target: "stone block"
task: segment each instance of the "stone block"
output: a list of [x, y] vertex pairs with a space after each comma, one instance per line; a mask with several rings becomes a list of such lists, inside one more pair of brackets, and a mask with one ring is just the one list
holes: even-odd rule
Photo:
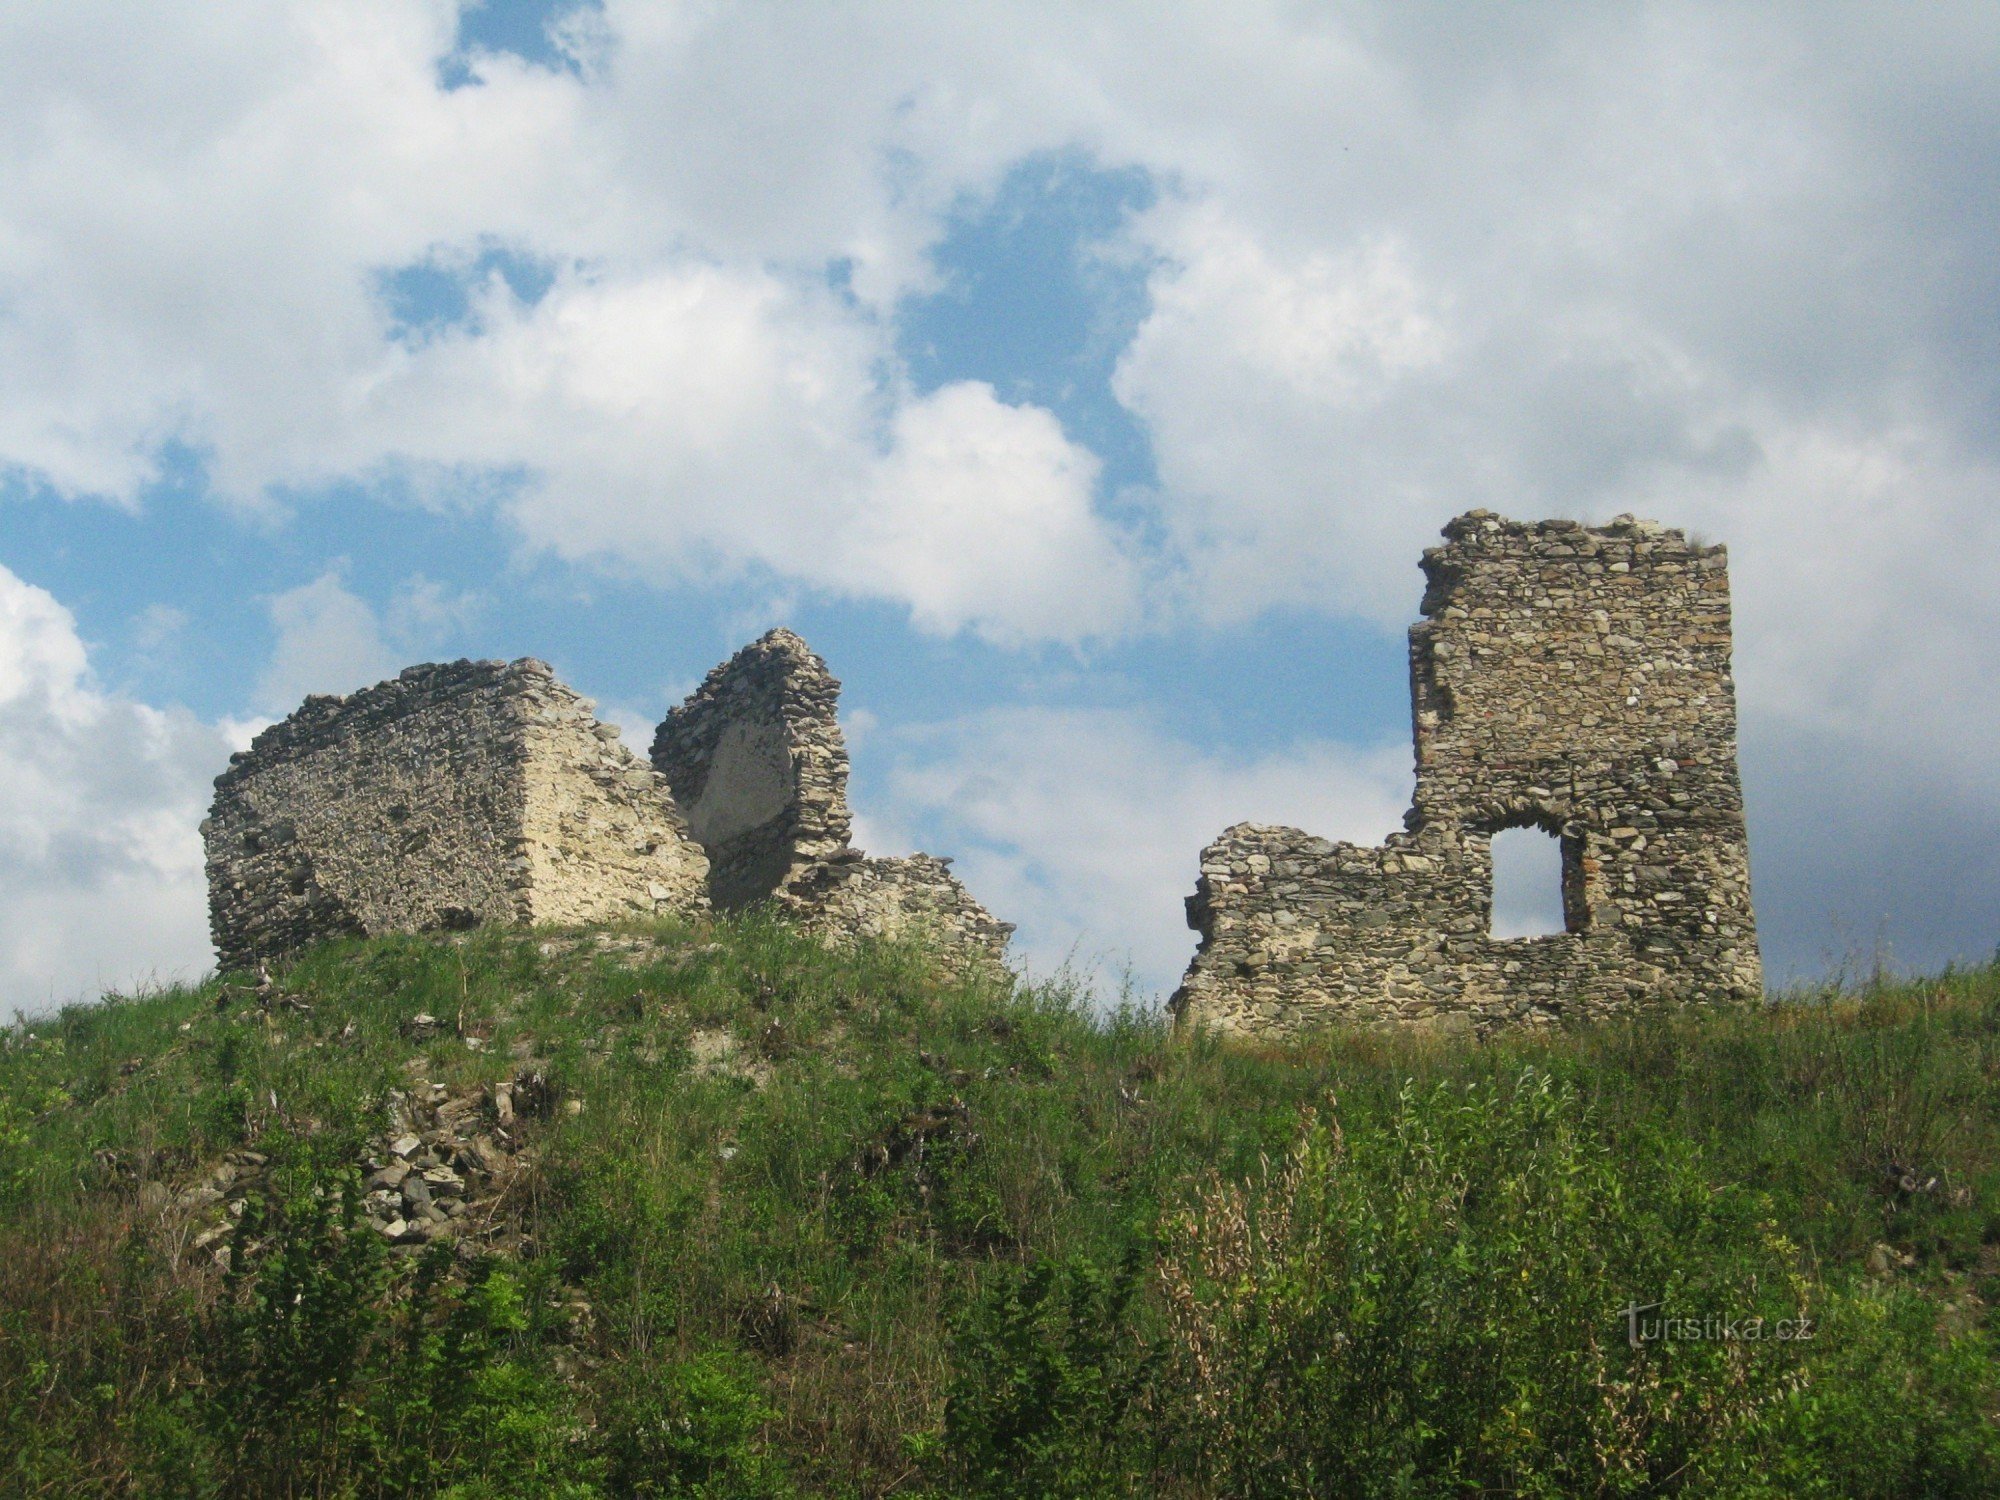
[[204, 823], [212, 936], [225, 969], [277, 959], [333, 937], [517, 923], [579, 923], [707, 908], [707, 859], [689, 838], [666, 782], [596, 722], [588, 702], [557, 681], [544, 663], [528, 659], [422, 665], [346, 697], [312, 696], [291, 716], [261, 733], [218, 779], [211, 815]]

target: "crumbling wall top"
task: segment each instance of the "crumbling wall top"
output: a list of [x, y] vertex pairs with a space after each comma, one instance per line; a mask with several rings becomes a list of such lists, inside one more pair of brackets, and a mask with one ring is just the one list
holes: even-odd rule
[[848, 760], [837, 717], [839, 683], [799, 636], [781, 628], [767, 634], [709, 673], [699, 689], [661, 723], [653, 744], [653, 764], [671, 781], [693, 834], [710, 856], [710, 899], [725, 911], [765, 902], [831, 942], [924, 935], [952, 965], [1000, 967], [1012, 926], [994, 920], [949, 871], [950, 861], [920, 854], [901, 858], [870, 858], [849, 844], [852, 822], [846, 798]]
[[846, 798], [848, 759], [836, 714], [840, 684], [798, 635], [779, 627], [749, 645], [710, 672], [697, 690], [659, 725], [652, 747], [652, 763], [671, 783], [693, 836], [709, 852], [712, 899], [723, 909], [739, 908], [772, 895], [797, 869], [848, 848], [852, 821]]
[[337, 936], [524, 921], [584, 921], [705, 907], [706, 860], [688, 839], [663, 778], [632, 754], [541, 661], [428, 663], [345, 697], [313, 695], [292, 715], [262, 732], [217, 779], [212, 815], [204, 822], [212, 933], [225, 968], [276, 958]]
[[[1421, 561], [1427, 586], [1409, 638], [1416, 787], [1404, 829], [1378, 848], [1326, 844], [1296, 830], [1237, 825], [1208, 848], [1189, 915], [1203, 939], [1177, 1001], [1183, 1018], [1239, 1031], [1290, 1031], [1330, 1021], [1462, 1021], [1479, 1026], [1617, 1011], [1637, 1004], [1752, 996], [1761, 986], [1738, 771], [1726, 551], [1627, 515], [1599, 528], [1564, 520], [1515, 522], [1478, 509], [1453, 519]], [[1492, 834], [1529, 824], [1560, 838], [1565, 932], [1528, 940], [1492, 936]]]

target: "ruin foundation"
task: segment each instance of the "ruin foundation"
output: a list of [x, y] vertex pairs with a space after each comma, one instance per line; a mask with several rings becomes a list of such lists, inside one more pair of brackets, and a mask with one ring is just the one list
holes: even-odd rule
[[[1415, 1024], [1478, 1030], [1760, 995], [1761, 983], [1737, 759], [1725, 549], [1628, 516], [1600, 529], [1560, 520], [1523, 524], [1474, 510], [1445, 527], [1446, 545], [1425, 552], [1423, 618], [1409, 631], [1417, 790], [1403, 830], [1377, 848], [1330, 842], [1294, 829], [1239, 823], [1206, 848], [1188, 917], [1201, 942], [1173, 1004], [1182, 1024], [1242, 1034], [1288, 1035], [1332, 1024]], [[1562, 841], [1564, 932], [1539, 938], [1492, 938], [1492, 834], [1515, 826], [1539, 826]]]
[[313, 696], [291, 717], [262, 732], [218, 780], [211, 816], [204, 822], [213, 938], [224, 969], [277, 959], [333, 937], [518, 922], [569, 924], [706, 909], [708, 861], [688, 836], [665, 779], [618, 742], [616, 729], [597, 723], [590, 703], [556, 681], [543, 662], [525, 660], [420, 666], [348, 697]]
[[869, 858], [849, 844], [852, 818], [846, 799], [848, 759], [837, 718], [839, 683], [797, 634], [774, 629], [711, 672], [698, 690], [660, 724], [652, 748], [653, 765], [671, 782], [692, 832], [710, 856], [710, 899], [723, 911], [765, 902], [826, 939], [926, 937], [950, 963], [1000, 965], [1013, 927], [993, 919], [950, 873], [948, 860], [922, 854], [901, 858]]

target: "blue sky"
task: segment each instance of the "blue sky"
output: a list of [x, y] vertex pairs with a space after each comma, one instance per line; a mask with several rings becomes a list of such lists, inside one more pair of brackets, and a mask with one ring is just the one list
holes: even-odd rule
[[2000, 113], [1982, 81], [2000, 46], [1990, 10], [1944, 6], [1885, 31], [1862, 9], [1474, 7], [1444, 29], [1403, 8], [1106, 7], [1087, 23], [1060, 7], [456, 6], [445, 0], [308, 0], [281, 13], [227, 3], [108, 23], [89, 0], [0, 19], [0, 767], [0, 1002], [27, 1005], [205, 963], [197, 822], [210, 776], [256, 723], [424, 658], [541, 655], [637, 736], [714, 663], [773, 623], [800, 629], [843, 678], [864, 843], [949, 853], [1042, 969], [1070, 955], [1157, 994], [1192, 948], [1179, 913], [1201, 843], [1241, 817], [1373, 841], [1396, 823], [1410, 779], [1403, 639], [1438, 525], [1469, 506], [1598, 520], [1632, 509], [1731, 544], [1756, 898], [1773, 975], [1797, 979], [1881, 951], [1910, 966], [1985, 957], [2000, 938], [2000, 774], [1992, 763], [2000, 653], [1993, 289]]

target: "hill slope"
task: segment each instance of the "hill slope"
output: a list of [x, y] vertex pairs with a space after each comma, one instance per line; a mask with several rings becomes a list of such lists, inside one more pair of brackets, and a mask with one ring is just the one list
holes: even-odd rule
[[280, 976], [108, 1001], [4, 1034], [0, 1076], [0, 1492], [27, 1495], [1463, 1494], [1468, 1493], [1984, 1494], [2000, 1488], [1992, 1303], [2000, 1297], [2000, 972], [1990, 969], [1738, 1013], [1466, 1044], [1360, 1034], [1267, 1051], [1176, 1041], [1153, 1013], [1096, 1014], [1062, 986], [1014, 992], [938, 977], [921, 952], [873, 945], [834, 955], [777, 924], [580, 932], [497, 932], [333, 946]]

